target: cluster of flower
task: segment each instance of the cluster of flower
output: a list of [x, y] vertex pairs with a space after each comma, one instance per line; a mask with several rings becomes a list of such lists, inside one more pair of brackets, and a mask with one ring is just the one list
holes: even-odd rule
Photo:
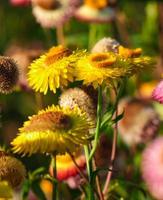
[[[69, 83], [73, 83], [79, 80], [86, 87], [91, 87], [95, 90], [100, 87], [105, 88], [112, 87], [116, 84], [121, 82], [125, 78], [137, 74], [143, 70], [148, 70], [153, 67], [154, 62], [150, 57], [142, 56], [142, 51], [140, 48], [134, 49], [129, 49], [124, 47], [114, 40], [109, 38], [104, 38], [93, 47], [91, 54], [84, 50], [79, 50], [73, 51], [60, 45], [52, 48], [31, 63], [28, 72], [28, 80], [29, 86], [37, 92], [42, 92], [45, 96], [49, 90], [56, 94], [57, 89], [65, 90], [61, 94], [58, 106], [52, 106], [38, 112], [38, 114], [30, 117], [19, 130], [19, 134], [11, 143], [14, 153], [18, 153], [24, 155], [31, 155], [35, 153], [46, 153], [55, 154], [57, 165], [57, 176], [58, 180], [66, 180], [73, 176], [75, 176], [79, 173], [70, 157], [73, 156], [79, 168], [83, 171], [86, 162], [83, 153], [82, 147], [91, 143], [94, 138], [94, 131], [96, 120], [96, 105], [94, 101], [94, 96], [82, 88], [73, 88], [67, 89]], [[157, 115], [152, 108], [137, 100], [126, 100], [120, 103], [120, 107], [126, 106], [126, 112], [124, 117], [119, 124], [120, 133], [125, 142], [130, 145], [139, 143], [153, 137], [154, 133], [158, 130], [159, 121]], [[11, 92], [18, 79], [19, 74], [16, 63], [9, 57], [0, 56], [0, 93], [7, 93]], [[25, 177], [25, 169], [16, 159], [3, 152], [0, 155], [0, 159], [4, 159], [1, 163], [6, 170], [1, 174], [1, 169], [0, 172], [1, 180], [7, 180], [12, 186], [19, 185]], [[145, 167], [150, 165], [151, 159], [147, 154], [151, 153], [150, 147], [145, 152], [143, 157], [142, 166], [144, 179], [148, 182], [150, 168], [146, 171]], [[152, 95], [162, 102], [162, 95], [157, 91], [162, 91], [162, 82]], [[150, 181], [152, 180], [154, 185], [149, 184], [149, 188], [153, 191], [156, 187], [153, 176], [150, 176]], [[160, 155], [153, 154], [152, 161], [160, 162], [158, 157], [162, 155], [160, 150]], [[11, 163], [15, 168], [14, 173], [19, 174], [13, 178], [12, 171], [10, 171]], [[151, 145], [154, 150], [158, 141], [163, 139], [158, 139]], [[128, 112], [135, 117], [132, 119], [127, 119]], [[136, 120], [135, 127], [130, 128]], [[53, 174], [52, 168], [50, 168], [51, 174]], [[156, 196], [154, 192], [151, 193]], [[144, 116], [148, 116], [146, 119]]]

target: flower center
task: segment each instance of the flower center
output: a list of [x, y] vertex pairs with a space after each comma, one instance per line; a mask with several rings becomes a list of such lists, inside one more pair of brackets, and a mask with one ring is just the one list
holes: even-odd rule
[[142, 49], [140, 48], [132, 49], [124, 48], [123, 46], [119, 46], [118, 50], [118, 54], [126, 58], [137, 57], [139, 57], [141, 55], [142, 51]]
[[0, 158], [3, 157], [10, 155], [9, 154], [1, 150], [0, 151]]
[[67, 57], [72, 54], [72, 51], [60, 45], [61, 46], [53, 47], [52, 47], [46, 55], [45, 63], [46, 65], [50, 65], [61, 59], [65, 57]]
[[69, 116], [64, 114], [61, 112], [57, 112], [53, 113], [53, 119], [55, 122], [55, 127], [58, 129], [69, 129], [71, 126], [71, 121]]
[[57, 9], [60, 5], [59, 1], [55, 0], [33, 0], [33, 2], [37, 5], [38, 5], [43, 8], [49, 10]]
[[116, 59], [116, 57], [108, 53], [96, 53], [92, 54], [89, 58], [89, 59], [91, 63], [92, 64], [97, 67], [100, 68], [107, 68], [115, 63]]
[[60, 130], [64, 129], [66, 130], [70, 129], [72, 124], [71, 121], [70, 117], [67, 115], [66, 115], [60, 111], [56, 111], [58, 112], [49, 112], [40, 114], [32, 117], [29, 124], [24, 127], [23, 130], [24, 131], [30, 132], [31, 131], [45, 131], [47, 130], [54, 131], [58, 129]]
[[86, 0], [84, 1], [87, 6], [98, 9], [102, 9], [106, 7], [107, 7], [108, 3], [108, 0]]

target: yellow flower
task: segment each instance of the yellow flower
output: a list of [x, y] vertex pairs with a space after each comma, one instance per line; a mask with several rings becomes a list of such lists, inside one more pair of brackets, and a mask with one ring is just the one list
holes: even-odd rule
[[0, 181], [0, 200], [5, 200], [12, 199], [13, 195], [13, 192], [10, 186], [7, 181]]
[[116, 81], [126, 76], [130, 76], [141, 71], [142, 70], [146, 68], [149, 69], [150, 66], [153, 66], [153, 63], [150, 57], [125, 57], [119, 54], [113, 53], [114, 52], [109, 52], [107, 53], [91, 53], [93, 54], [83, 56], [77, 63], [76, 67], [75, 72], [74, 71], [77, 80], [83, 80], [85, 85], [93, 85], [95, 89], [96, 88], [100, 85], [105, 84], [109, 84], [115, 80]]
[[126, 48], [122, 46], [119, 46], [118, 49], [118, 54], [126, 58], [133, 57], [139, 57], [141, 55], [142, 51], [142, 49], [140, 48], [132, 49]]
[[102, 9], [106, 7], [107, 7], [108, 3], [108, 0], [95, 0], [97, 1], [91, 0], [85, 0], [84, 3], [88, 6], [89, 6], [93, 8]]
[[89, 130], [94, 126], [93, 122], [87, 118], [85, 113], [82, 113], [80, 109], [76, 106], [74, 109], [66, 108], [62, 108], [52, 105], [54, 106], [49, 107], [45, 110], [39, 111], [38, 115], [34, 115], [31, 117], [29, 117], [29, 121], [25, 122], [23, 127], [20, 130], [20, 134], [14, 139], [12, 143], [14, 152], [17, 153], [22, 153], [23, 155], [28, 154], [30, 155], [37, 152], [44, 153], [50, 153], [55, 152], [60, 154], [64, 154], [68, 150], [73, 151], [80, 145], [87, 144], [90, 140], [92, 136]]
[[56, 89], [60, 87], [64, 87], [68, 85], [68, 83], [73, 81], [73, 66], [76, 61], [78, 57], [82, 56], [83, 52], [77, 51], [78, 52], [73, 52], [70, 50], [60, 45], [61, 46], [53, 47], [47, 53], [43, 55], [38, 59], [33, 62], [29, 67], [28, 77], [29, 85], [36, 91], [43, 92], [45, 95], [49, 89], [55, 93], [56, 93]]
[[51, 181], [50, 180], [42, 179], [40, 183], [40, 186], [44, 193], [46, 197], [46, 199], [51, 199], [51, 197], [53, 190], [53, 185]]

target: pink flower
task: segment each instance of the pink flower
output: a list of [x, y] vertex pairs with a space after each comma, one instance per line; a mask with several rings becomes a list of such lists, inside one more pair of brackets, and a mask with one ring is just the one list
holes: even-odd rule
[[149, 191], [152, 195], [154, 197], [158, 200], [162, 200], [163, 198], [163, 136], [161, 136], [153, 141], [144, 151], [142, 156], [142, 160], [141, 169], [143, 178], [147, 185]]
[[161, 103], [162, 105], [163, 103], [163, 79], [157, 86], [154, 90], [152, 94], [153, 99]]
[[16, 6], [25, 6], [29, 5], [30, 1], [31, 0], [10, 0], [11, 5]]
[[31, 0], [32, 4], [33, 15], [35, 16], [36, 20], [42, 27], [47, 28], [51, 28], [56, 27], [62, 25], [70, 19], [74, 14], [76, 10], [76, 6], [78, 5], [79, 1], [80, 0], [57, 0], [56, 3], [51, 1], [52, 0]]

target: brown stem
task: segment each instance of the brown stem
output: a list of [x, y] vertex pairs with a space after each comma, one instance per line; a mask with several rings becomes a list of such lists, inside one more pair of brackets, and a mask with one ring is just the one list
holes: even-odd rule
[[58, 25], [56, 29], [57, 39], [57, 43], [61, 45], [65, 46], [65, 41], [63, 27], [62, 25]]
[[[117, 140], [118, 134], [118, 122], [116, 122], [114, 131], [113, 140], [111, 153], [111, 157], [109, 171], [107, 175], [106, 181], [104, 187], [103, 192], [104, 196], [107, 195], [110, 182], [112, 174], [114, 162], [115, 161], [116, 151]], [[118, 107], [117, 107], [115, 115], [116, 115], [116, 119], [118, 115]], [[114, 90], [117, 97], [117, 92], [115, 87]]]
[[[80, 175], [85, 181], [85, 182], [89, 184], [89, 182], [87, 178], [83, 172], [82, 172], [75, 159], [72, 153], [68, 150], [67, 151], [75, 165]], [[94, 187], [94, 191], [97, 196], [99, 200], [101, 200], [99, 195], [95, 188]]]
[[73, 154], [69, 151], [68, 152], [68, 153], [70, 156], [78, 171], [78, 172], [80, 175], [86, 182], [87, 184], [89, 182], [87, 178], [78, 165], [75, 159]]
[[[96, 181], [97, 191], [99, 195], [100, 199], [100, 200], [104, 200], [104, 198], [101, 187], [100, 180], [100, 178], [97, 174], [96, 179]], [[97, 170], [96, 161], [94, 157], [93, 159], [93, 165], [94, 171]]]

